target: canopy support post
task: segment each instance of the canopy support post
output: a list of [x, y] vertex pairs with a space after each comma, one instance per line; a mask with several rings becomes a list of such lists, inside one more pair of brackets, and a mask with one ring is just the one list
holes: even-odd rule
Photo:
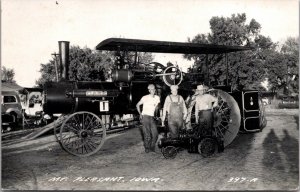
[[136, 67], [137, 64], [137, 46], [135, 46], [135, 54], [134, 61]]
[[225, 53], [226, 65], [226, 85], [227, 87], [229, 83], [228, 80], [229, 69], [227, 68], [229, 68], [228, 63], [228, 55], [229, 54]]
[[206, 77], [207, 81], [207, 86], [210, 87], [210, 72], [208, 64], [208, 54], [206, 54], [206, 62], [205, 60], [206, 63], [207, 73]]

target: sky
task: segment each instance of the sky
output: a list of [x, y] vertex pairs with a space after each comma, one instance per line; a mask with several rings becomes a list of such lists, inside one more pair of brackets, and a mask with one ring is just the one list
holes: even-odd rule
[[[58, 51], [58, 41], [70, 41], [70, 44], [95, 49], [96, 45], [107, 38], [116, 37], [167, 41], [184, 42], [200, 33], [206, 34], [210, 32], [209, 20], [214, 16], [229, 17], [233, 14], [246, 13], [248, 24], [252, 18], [262, 25], [261, 34], [270, 37], [272, 41], [282, 43], [289, 37], [299, 37], [299, 0], [293, 0], [113, 0], [1, 0], [1, 65], [15, 70], [15, 82], [24, 87], [33, 87], [40, 76], [40, 63], [46, 64], [52, 58], [51, 54]], [[169, 61], [176, 63], [184, 70], [192, 63], [183, 59], [181, 55], [167, 55], [157, 54], [154, 61], [165, 64]]]

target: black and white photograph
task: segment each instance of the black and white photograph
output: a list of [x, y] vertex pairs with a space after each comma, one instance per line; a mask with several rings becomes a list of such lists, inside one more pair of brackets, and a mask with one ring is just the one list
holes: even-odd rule
[[77, 0], [1, 0], [1, 189], [6, 191], [15, 190], [35, 190], [160, 191], [298, 191], [299, 185], [299, 0], [293, 0]]

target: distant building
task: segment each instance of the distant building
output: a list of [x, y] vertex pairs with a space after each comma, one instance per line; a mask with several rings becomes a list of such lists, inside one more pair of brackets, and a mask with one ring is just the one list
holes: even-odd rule
[[16, 83], [14, 82], [8, 82], [2, 81], [1, 84], [1, 92], [4, 91], [8, 92], [9, 91], [14, 91], [18, 92], [20, 90], [24, 88], [20, 86]]

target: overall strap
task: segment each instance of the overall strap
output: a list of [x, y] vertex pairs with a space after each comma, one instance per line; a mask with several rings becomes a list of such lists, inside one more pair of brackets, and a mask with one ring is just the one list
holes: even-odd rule
[[169, 97], [171, 101], [172, 102], [173, 102], [170, 94]]

